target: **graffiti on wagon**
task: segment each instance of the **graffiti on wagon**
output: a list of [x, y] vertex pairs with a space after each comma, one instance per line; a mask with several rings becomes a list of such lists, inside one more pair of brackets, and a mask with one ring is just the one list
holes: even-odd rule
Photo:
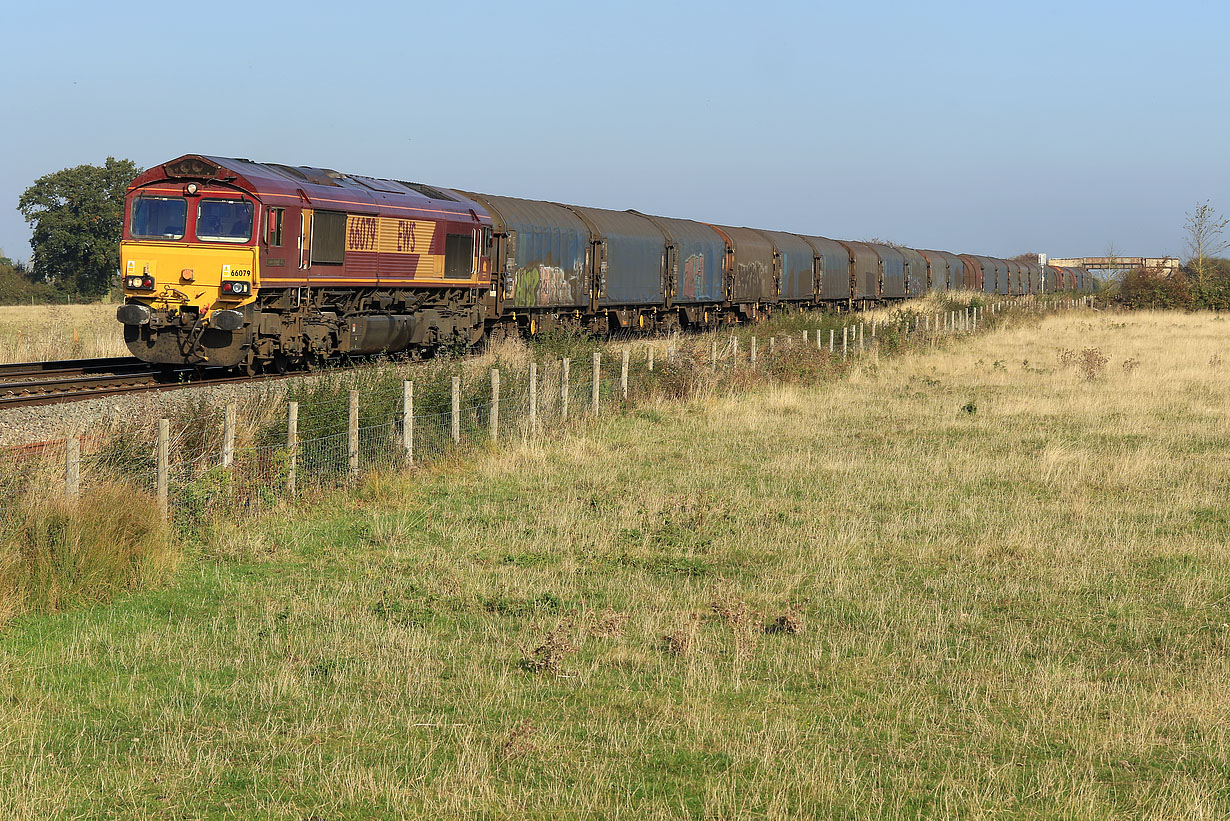
[[692, 254], [686, 258], [683, 268], [683, 278], [681, 290], [683, 298], [695, 298], [701, 293], [704, 273], [704, 254]]
[[571, 271], [559, 266], [537, 265], [517, 270], [514, 303], [518, 307], [568, 304], [576, 304], [582, 301], [582, 263], [578, 262]]

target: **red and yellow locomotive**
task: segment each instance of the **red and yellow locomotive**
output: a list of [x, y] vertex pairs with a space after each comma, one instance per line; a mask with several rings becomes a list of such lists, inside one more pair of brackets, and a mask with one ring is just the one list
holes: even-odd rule
[[335, 355], [434, 347], [455, 340], [468, 345], [481, 339], [490, 279], [490, 220], [481, 206], [459, 194], [416, 184], [311, 169], [189, 154], [143, 173], [129, 187], [121, 249], [121, 273], [127, 302], [118, 311], [129, 349], [139, 358], [156, 363], [256, 368], [294, 366]]

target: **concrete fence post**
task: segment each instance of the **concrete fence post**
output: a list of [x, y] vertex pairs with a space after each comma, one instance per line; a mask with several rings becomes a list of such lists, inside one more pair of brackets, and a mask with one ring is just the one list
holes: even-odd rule
[[710, 354], [712, 368], [716, 370], [717, 364], [717, 350], [716, 333], [711, 337]]
[[843, 326], [843, 341], [842, 354], [844, 360], [848, 355], [848, 346], [849, 326]]
[[169, 508], [168, 502], [169, 470], [169, 419], [161, 418], [158, 425], [157, 452], [157, 489], [158, 507], [160, 515], [164, 521], [168, 518]]
[[831, 354], [835, 353], [835, 329], [830, 329], [829, 342], [829, 353]]
[[297, 401], [288, 401], [287, 406], [287, 453], [288, 465], [286, 483], [287, 494], [295, 494], [297, 487], [298, 441], [298, 424], [299, 406]]
[[561, 400], [561, 421], [567, 421], [569, 408], [570, 388], [569, 384], [570, 380], [570, 359], [564, 358], [561, 362], [561, 378], [560, 382]]
[[529, 423], [528, 432], [531, 437], [537, 434], [537, 363], [532, 361], [529, 366], [529, 382], [528, 391], [529, 413]]
[[770, 346], [769, 351], [771, 356], [775, 354], [775, 337], [770, 337]]
[[865, 323], [860, 323], [858, 329], [858, 340], [859, 350], [860, 356], [864, 351], [864, 331]]
[[460, 376], [453, 376], [451, 382], [451, 432], [452, 438], [455, 444], [460, 443]]
[[808, 344], [809, 338], [809, 333], [807, 329], [802, 330], [802, 337], [804, 345]]
[[80, 439], [76, 436], [68, 436], [65, 441], [65, 496], [72, 499], [79, 495], [80, 487]]
[[352, 478], [357, 478], [359, 469], [359, 390], [349, 390], [348, 420], [348, 448], [349, 470]]
[[402, 414], [403, 424], [403, 447], [406, 464], [412, 466], [414, 461], [414, 413], [413, 409], [414, 395], [414, 383], [410, 381], [403, 381], [403, 410]]
[[499, 435], [499, 416], [500, 394], [500, 374], [498, 368], [491, 369], [491, 405], [489, 417], [489, 433], [492, 441], [498, 441]]
[[750, 363], [752, 368], [755, 368], [757, 364], [757, 337], [753, 335], [750, 339]]
[[622, 352], [621, 371], [620, 383], [621, 387], [621, 393], [624, 401], [626, 402], [628, 398], [628, 386], [630, 351], [626, 347]]
[[591, 413], [595, 418], [599, 415], [600, 397], [601, 354], [602, 353], [596, 351], [593, 355], [592, 383], [591, 390]]
[[224, 424], [222, 454], [222, 466], [229, 468], [233, 463], [236, 420], [236, 404], [228, 401], [224, 410]]
[[647, 364], [648, 369], [649, 373], [654, 371], [654, 348], [652, 344], [648, 347]]

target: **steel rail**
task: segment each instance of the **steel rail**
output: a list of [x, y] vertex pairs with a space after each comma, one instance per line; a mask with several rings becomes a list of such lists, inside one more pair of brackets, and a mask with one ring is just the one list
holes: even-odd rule
[[0, 364], [0, 380], [59, 375], [116, 373], [147, 369], [150, 365], [135, 357], [107, 357], [89, 359], [61, 360]]

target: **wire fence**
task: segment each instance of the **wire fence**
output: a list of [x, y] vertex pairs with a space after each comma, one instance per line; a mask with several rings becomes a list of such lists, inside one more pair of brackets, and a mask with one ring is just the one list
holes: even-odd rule
[[562, 359], [521, 368], [493, 369], [490, 380], [427, 380], [416, 397], [414, 381], [387, 379], [356, 388], [312, 392], [307, 399], [274, 398], [260, 408], [260, 420], [244, 418], [237, 407], [202, 404], [187, 421], [163, 419], [122, 436], [78, 437], [9, 449], [10, 461], [0, 472], [0, 526], [4, 526], [31, 494], [75, 499], [104, 484], [121, 481], [156, 498], [161, 516], [189, 523], [221, 507], [237, 510], [265, 506], [284, 496], [349, 484], [374, 471], [429, 465], [490, 444], [559, 435], [599, 417], [620, 413], [647, 396], [684, 396], [690, 388], [683, 383], [701, 373], [714, 380], [740, 373], [772, 373], [775, 366], [799, 364], [788, 356], [804, 351], [835, 368], [877, 349], [877, 342], [897, 333], [916, 336], [923, 345], [943, 336], [976, 331], [982, 314], [976, 310], [888, 323], [852, 323], [837, 332], [832, 328], [766, 339], [713, 333], [682, 344], [678, 336], [648, 342], [632, 357], [632, 345], [595, 354], [592, 361]]

